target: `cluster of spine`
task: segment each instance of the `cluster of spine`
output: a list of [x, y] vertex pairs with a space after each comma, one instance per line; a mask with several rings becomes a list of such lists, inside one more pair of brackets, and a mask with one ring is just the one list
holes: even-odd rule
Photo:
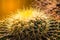
[[[56, 0], [34, 0], [31, 5], [34, 8], [40, 9], [46, 12], [46, 14], [48, 14], [48, 16], [50, 16], [51, 17], [51, 19], [44, 20], [40, 18], [35, 18], [35, 20], [32, 19], [32, 20], [30, 20], [27, 22], [26, 21], [14, 20], [13, 24], [12, 22], [8, 22], [8, 20], [3, 22], [0, 22], [0, 40], [60, 40], [60, 19], [59, 18], [60, 18], [59, 16], [60, 16], [59, 14], [60, 12], [57, 10], [60, 9], [59, 3], [57, 5]], [[55, 17], [59, 17], [59, 18], [56, 19], [59, 19], [59, 21], [58, 21], [54, 19], [51, 16], [56, 16], [54, 17], [55, 18]], [[56, 11], [59, 16], [56, 15]], [[59, 13], [58, 12], [59, 12]], [[49, 13], [49, 14], [48, 13]]]
[[[2, 29], [0, 30], [1, 31], [0, 34], [2, 34], [2, 37], [0, 37], [0, 40], [60, 40], [60, 22], [57, 21], [56, 20], [49, 20], [49, 21], [46, 21], [39, 18], [36, 18], [35, 20], [31, 20], [29, 22], [25, 22], [25, 21], [19, 21], [17, 20], [15, 21], [16, 22], [11, 25], [11, 29], [10, 30], [8, 29], [9, 26], [8, 25], [7, 23], [4, 25], [4, 23], [3, 24], [0, 23], [1, 24], [0, 26], [3, 28], [0, 28], [0, 29]], [[4, 30], [7, 30], [7, 31]], [[7, 27], [5, 28], [5, 27]], [[17, 21], [17, 22], [16, 21]], [[2, 30], [2, 31], [1, 30]], [[8, 32], [7, 32], [8, 31]]]
[[60, 8], [60, 1], [58, 0], [34, 0], [31, 5], [33, 8], [40, 9], [46, 12], [46, 14], [47, 14], [51, 17], [58, 20], [60, 19], [60, 10], [59, 12]]

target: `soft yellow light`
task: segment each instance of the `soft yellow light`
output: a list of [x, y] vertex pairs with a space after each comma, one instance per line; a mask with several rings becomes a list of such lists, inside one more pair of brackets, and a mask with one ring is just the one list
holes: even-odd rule
[[12, 21], [14, 21], [16, 19], [26, 21], [28, 21], [32, 19], [34, 20], [36, 17], [40, 17], [42, 19], [47, 19], [47, 15], [42, 11], [40, 11], [36, 9], [31, 8], [29, 9], [18, 10], [14, 13], [16, 14], [13, 14], [9, 20]]
[[28, 10], [24, 10], [20, 12], [20, 16], [24, 19], [27, 19], [33, 16], [32, 13], [33, 9], [26, 9]]

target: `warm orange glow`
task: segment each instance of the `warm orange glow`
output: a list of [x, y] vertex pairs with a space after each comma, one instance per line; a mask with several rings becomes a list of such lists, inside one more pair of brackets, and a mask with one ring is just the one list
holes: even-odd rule
[[5, 18], [3, 17], [7, 17], [6, 16], [11, 14], [11, 12], [13, 12], [19, 8], [19, 2], [15, 0], [2, 0], [0, 4], [1, 4], [1, 8], [0, 11], [1, 9], [0, 15], [1, 15], [0, 19]]
[[14, 12], [18, 9], [23, 9], [21, 8], [26, 7], [31, 4], [30, 3], [31, 0], [30, 0], [28, 4], [28, 0], [0, 0], [0, 19], [4, 18], [8, 15], [14, 14], [10, 12]]
[[10, 13], [11, 11], [15, 11], [18, 7], [18, 1], [14, 0], [2, 0], [2, 9], [3, 13]]

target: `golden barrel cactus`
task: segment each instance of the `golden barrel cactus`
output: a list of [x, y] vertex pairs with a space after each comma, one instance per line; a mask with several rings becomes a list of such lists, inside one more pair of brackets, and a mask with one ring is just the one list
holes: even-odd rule
[[[25, 7], [23, 7], [23, 9], [21, 10], [21, 9], [18, 9], [16, 12], [12, 12], [16, 14], [10, 16], [10, 18], [8, 18], [2, 21], [0, 21], [0, 40], [60, 40], [60, 15], [57, 13], [57, 9], [59, 9], [59, 7], [57, 6], [57, 1], [56, 0], [30, 0], [30, 3], [29, 0], [27, 0], [27, 2], [24, 2], [25, 5], [24, 5]], [[20, 3], [20, 0], [18, 2]], [[25, 4], [25, 3], [27, 3], [27, 4]], [[27, 5], [29, 5], [27, 6]], [[25, 0], [24, 0], [25, 1]], [[23, 1], [22, 2], [23, 2]], [[29, 2], [29, 3], [28, 2]], [[30, 4], [30, 5], [29, 4]], [[19, 6], [19, 5], [18, 6]], [[23, 6], [23, 5], [22, 5]], [[26, 6], [25, 5], [26, 5]], [[18, 8], [19, 8], [19, 7]]]

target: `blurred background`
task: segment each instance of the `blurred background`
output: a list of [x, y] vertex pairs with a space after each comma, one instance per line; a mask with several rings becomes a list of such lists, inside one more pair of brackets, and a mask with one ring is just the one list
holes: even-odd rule
[[12, 14], [13, 14], [15, 13], [10, 13], [16, 11], [18, 9], [23, 9], [23, 6], [25, 8], [29, 7], [32, 1], [33, 0], [0, 0], [0, 20], [1, 20], [7, 17]]

